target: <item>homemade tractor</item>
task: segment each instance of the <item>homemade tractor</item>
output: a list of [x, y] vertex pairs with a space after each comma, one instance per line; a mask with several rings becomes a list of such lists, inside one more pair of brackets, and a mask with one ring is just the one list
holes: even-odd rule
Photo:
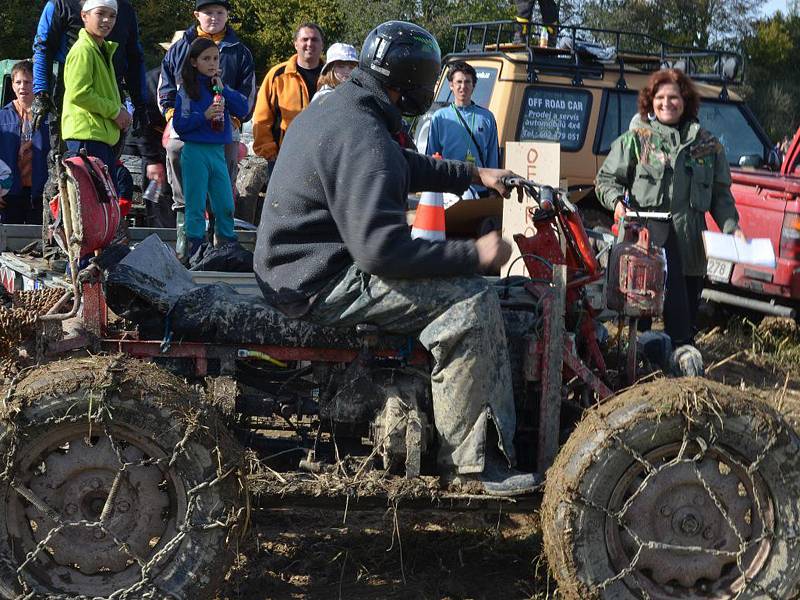
[[[385, 334], [366, 323], [352, 330], [323, 329], [283, 317], [258, 297], [241, 295], [225, 284], [196, 286], [161, 241], [152, 236], [131, 250], [110, 245], [87, 267], [79, 269], [82, 233], [73, 202], [64, 202], [73, 289], [38, 302], [44, 292], [14, 293], [10, 307], [0, 309], [6, 357], [0, 426], [0, 598], [213, 598], [228, 568], [237, 539], [247, 527], [251, 497], [243, 445], [258, 453], [257, 467], [287, 494], [271, 500], [287, 502], [322, 482], [346, 481], [317, 491], [317, 495], [347, 499], [390, 481], [416, 491], [434, 506], [485, 505], [502, 501], [440, 486], [433, 477], [436, 436], [431, 409], [429, 356], [413, 339]], [[536, 235], [515, 237], [529, 276], [494, 279], [507, 333], [517, 413], [516, 449], [520, 468], [547, 474], [542, 507], [545, 551], [563, 598], [791, 598], [800, 581], [800, 439], [776, 411], [738, 390], [697, 378], [660, 378], [636, 386], [637, 372], [649, 367], [637, 351], [635, 319], [658, 315], [663, 301], [664, 262], [644, 234], [634, 233], [611, 248], [607, 294], [602, 293], [603, 272], [578, 214], [563, 192], [513, 179], [517, 189], [538, 199], [538, 208], [528, 214]], [[597, 322], [608, 295], [622, 320], [615, 344]], [[533, 509], [523, 498], [505, 501], [504, 510]]]

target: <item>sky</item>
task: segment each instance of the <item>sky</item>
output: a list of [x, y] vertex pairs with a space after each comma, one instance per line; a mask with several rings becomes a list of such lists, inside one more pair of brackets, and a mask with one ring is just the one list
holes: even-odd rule
[[780, 10], [785, 14], [787, 11], [787, 0], [768, 0], [764, 6], [764, 14], [771, 15]]

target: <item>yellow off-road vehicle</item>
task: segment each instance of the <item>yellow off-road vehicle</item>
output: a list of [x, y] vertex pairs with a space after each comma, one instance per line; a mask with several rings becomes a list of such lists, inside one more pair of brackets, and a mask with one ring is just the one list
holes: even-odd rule
[[[757, 165], [767, 160], [770, 146], [768, 138], [745, 103], [728, 88], [742, 82], [742, 60], [739, 54], [729, 51], [676, 47], [645, 34], [562, 25], [546, 47], [537, 46], [539, 24], [533, 24], [522, 43], [514, 43], [514, 23], [510, 21], [454, 24], [456, 34], [452, 53], [445, 57], [434, 106], [416, 123], [415, 142], [421, 151], [425, 151], [430, 119], [435, 111], [452, 101], [446, 75], [448, 65], [456, 61], [466, 61], [476, 69], [478, 80], [473, 97], [476, 103], [489, 109], [496, 117], [502, 157], [506, 142], [538, 140], [558, 141], [561, 145], [561, 178], [566, 180], [573, 201], [578, 202], [585, 214], [597, 217], [600, 207], [593, 195], [594, 178], [614, 139], [627, 129], [637, 109], [637, 95], [653, 71], [666, 67], [682, 68], [695, 81], [702, 98], [699, 118], [702, 125], [716, 135], [724, 146], [732, 165]], [[454, 204], [447, 212], [447, 233], [474, 235], [486, 218], [499, 219], [502, 201], [497, 197]]]

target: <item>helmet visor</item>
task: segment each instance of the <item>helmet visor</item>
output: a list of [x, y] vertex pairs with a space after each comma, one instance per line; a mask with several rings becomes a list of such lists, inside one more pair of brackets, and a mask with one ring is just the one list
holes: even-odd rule
[[399, 99], [397, 105], [402, 114], [406, 116], [418, 116], [427, 112], [433, 102], [435, 94], [435, 85], [424, 86], [403, 90]]

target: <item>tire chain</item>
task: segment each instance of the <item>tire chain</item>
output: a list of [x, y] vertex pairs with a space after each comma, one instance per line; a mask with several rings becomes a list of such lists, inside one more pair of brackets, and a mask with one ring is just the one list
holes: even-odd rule
[[[731, 464], [740, 468], [745, 475], [752, 491], [757, 489], [753, 474], [777, 441], [780, 431], [773, 431], [768, 442], [750, 465], [745, 465], [715, 443], [716, 435], [712, 432], [708, 443], [701, 436], [691, 437], [690, 430], [694, 421], [686, 415], [686, 422], [682, 445], [677, 457], [658, 466], [649, 462], [638, 452], [629, 446], [614, 432], [609, 433], [613, 443], [629, 455], [646, 470], [647, 474], [642, 482], [618, 511], [613, 512], [576, 491], [574, 502], [602, 513], [622, 528], [636, 544], [637, 549], [629, 565], [616, 574], [600, 582], [585, 582], [590, 586], [603, 590], [632, 574], [643, 550], [661, 550], [700, 553], [716, 556], [724, 556], [736, 559], [736, 566], [740, 575], [745, 576], [741, 560], [749, 549], [765, 540], [777, 540], [792, 544], [798, 543], [800, 536], [796, 531], [787, 536], [778, 536], [776, 532], [765, 530], [768, 525], [757, 493], [753, 494], [758, 519], [765, 529], [762, 534], [748, 542], [736, 526], [717, 495], [697, 467], [697, 463], [702, 460], [710, 447]], [[680, 464], [690, 464], [704, 489], [740, 543], [737, 551], [716, 550], [697, 546], [681, 546], [643, 539], [624, 522], [624, 515], [633, 502], [660, 472]], [[777, 596], [752, 580], [745, 579], [745, 584], [731, 600], [739, 599], [747, 590], [760, 592], [762, 598], [782, 600]], [[686, 449], [692, 441], [700, 448], [700, 452], [688, 459], [683, 457]], [[592, 418], [598, 421], [597, 426], [609, 432], [608, 424], [592, 412]], [[647, 600], [651, 597], [640, 586], [639, 590]], [[781, 424], [781, 430], [786, 426]]]
[[[0, 561], [16, 574], [18, 583], [24, 591], [16, 600], [154, 600], [182, 597], [160, 589], [152, 579], [152, 571], [193, 531], [205, 531], [217, 528], [233, 529], [241, 521], [245, 508], [240, 508], [234, 513], [227, 515], [225, 521], [216, 520], [203, 523], [190, 523], [197, 507], [201, 491], [218, 485], [238, 470], [238, 464], [220, 466], [220, 473], [186, 491], [187, 503], [186, 514], [182, 524], [176, 527], [177, 533], [157, 552], [146, 562], [132, 553], [125, 542], [120, 540], [99, 521], [63, 521], [52, 508], [48, 507], [27, 488], [22, 488], [13, 478], [15, 456], [18, 449], [18, 428], [15, 420], [8, 420], [5, 425], [9, 431], [10, 442], [4, 468], [0, 476], [0, 484], [6, 483], [43, 513], [54, 514], [56, 524], [40, 542], [27, 554], [23, 563], [18, 566], [7, 556], [0, 557]], [[141, 578], [129, 587], [115, 591], [107, 597], [60, 594], [43, 595], [30, 587], [23, 577], [24, 568], [34, 560], [52, 538], [66, 527], [79, 527], [98, 528], [111, 538], [118, 548], [138, 563], [141, 569]], [[111, 433], [110, 427], [113, 417], [108, 401], [116, 387], [116, 375], [120, 358], [116, 359], [107, 366], [112, 378], [111, 383], [103, 388], [95, 415], [100, 416], [104, 433], [108, 438], [121, 465], [116, 480], [129, 469], [153, 466], [170, 470], [185, 451], [185, 447], [207, 411], [204, 407], [196, 414], [197, 418], [188, 423], [181, 439], [175, 446], [171, 455], [159, 458], [149, 458], [134, 462], [125, 462], [119, 445]], [[14, 377], [3, 399], [4, 404], [8, 404], [17, 385], [33, 367], [29, 367]]]

